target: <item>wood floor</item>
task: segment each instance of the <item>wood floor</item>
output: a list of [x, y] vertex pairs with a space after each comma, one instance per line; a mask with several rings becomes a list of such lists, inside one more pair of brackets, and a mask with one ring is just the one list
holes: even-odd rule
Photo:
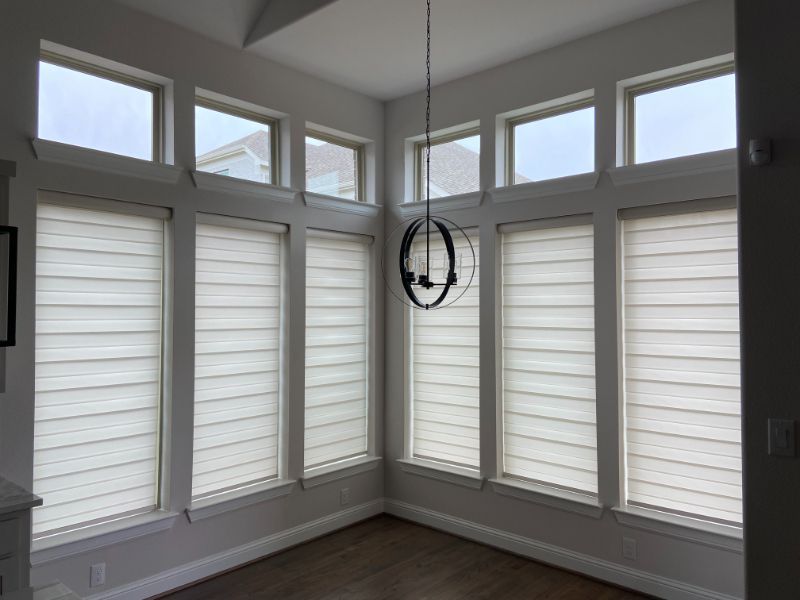
[[641, 600], [645, 597], [427, 528], [383, 515], [267, 558], [164, 597], [169, 600], [241, 600], [268, 599], [291, 600], [376, 600], [380, 599], [447, 600], [475, 599], [496, 600], [544, 599], [551, 600]]

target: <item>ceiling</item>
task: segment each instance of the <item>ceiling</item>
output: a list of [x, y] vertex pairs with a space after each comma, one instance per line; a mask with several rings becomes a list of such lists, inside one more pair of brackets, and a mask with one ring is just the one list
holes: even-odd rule
[[[120, 3], [173, 22], [211, 38], [383, 100], [395, 98], [424, 88], [425, 0], [115, 0]], [[467, 75], [633, 20], [693, 1], [680, 0], [432, 0], [432, 66], [434, 85]]]

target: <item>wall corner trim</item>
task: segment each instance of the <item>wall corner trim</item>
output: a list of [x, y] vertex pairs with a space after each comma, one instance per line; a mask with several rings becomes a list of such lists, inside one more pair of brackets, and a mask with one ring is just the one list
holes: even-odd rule
[[398, 459], [397, 462], [403, 472], [415, 475], [449, 483], [476, 490], [481, 490], [484, 483], [484, 478], [477, 474], [477, 471], [473, 472], [468, 469], [462, 468], [416, 459]]
[[580, 174], [552, 179], [492, 188], [487, 190], [495, 203], [501, 203], [542, 198], [591, 190], [596, 187], [600, 176], [600, 172], [589, 172]]
[[382, 457], [368, 456], [362, 456], [354, 459], [347, 460], [315, 469], [307, 470], [301, 481], [303, 489], [308, 489], [353, 476], [354, 475], [374, 470], [382, 460]]
[[514, 498], [598, 519], [603, 515], [604, 507], [594, 498], [572, 492], [568, 492], [542, 485], [533, 484], [506, 478], [488, 480], [495, 493], [505, 496]]
[[[431, 211], [440, 212], [480, 207], [485, 192], [478, 191], [439, 198], [432, 198], [430, 201]], [[395, 205], [395, 208], [402, 218], [408, 218], [422, 216], [426, 214], [426, 201], [412, 201]]]
[[171, 184], [176, 184], [183, 170], [176, 166], [119, 155], [52, 141], [35, 138], [31, 142], [36, 156], [38, 160], [102, 172]]
[[532, 559], [653, 596], [675, 600], [741, 600], [737, 597], [664, 577], [528, 538], [418, 506], [387, 498], [384, 502], [384, 510], [388, 514]]
[[285, 549], [324, 535], [382, 513], [383, 509], [383, 498], [378, 498], [373, 500], [270, 535], [246, 544], [200, 559], [143, 579], [89, 596], [86, 600], [136, 600], [153, 597], [215, 575], [252, 561], [260, 559]]
[[190, 173], [196, 187], [200, 189], [226, 193], [240, 194], [283, 203], [292, 203], [298, 192], [293, 189], [266, 183], [248, 180], [200, 171], [192, 170]]
[[195, 502], [185, 511], [188, 519], [191, 523], [221, 514], [291, 494], [296, 484], [296, 480], [277, 479], [227, 493]]
[[735, 178], [737, 166], [737, 149], [729, 149], [714, 152], [617, 167], [606, 170], [614, 185], [619, 186], [714, 173], [728, 172]]
[[303, 194], [305, 204], [310, 207], [366, 217], [376, 217], [380, 212], [382, 207], [378, 205], [366, 202], [362, 202], [309, 192], [305, 191]]

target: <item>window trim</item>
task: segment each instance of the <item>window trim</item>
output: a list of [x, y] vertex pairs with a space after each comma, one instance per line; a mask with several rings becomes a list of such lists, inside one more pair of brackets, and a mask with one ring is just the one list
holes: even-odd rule
[[[52, 51], [41, 49], [39, 55], [39, 62], [43, 62], [60, 67], [145, 91], [152, 94], [152, 156], [149, 161], [155, 163], [164, 163], [165, 152], [164, 129], [164, 90], [163, 86], [148, 80], [94, 64], [90, 62], [70, 57]], [[105, 151], [88, 148], [86, 149], [115, 154]], [[38, 122], [38, 93], [37, 95], [37, 124]], [[137, 158], [120, 154], [129, 158]]]
[[[327, 133], [322, 132], [316, 129], [306, 128], [304, 137], [309, 137], [353, 150], [356, 154], [356, 180], [354, 188], [355, 202], [366, 202], [365, 187], [366, 162], [365, 155], [365, 144]], [[304, 177], [303, 190], [312, 194], [318, 194], [312, 190], [308, 190], [307, 181]], [[345, 199], [338, 196], [333, 196], [340, 199]]]
[[[506, 145], [505, 149], [506, 155], [505, 165], [506, 169], [505, 176], [505, 186], [521, 185], [514, 182], [515, 166], [515, 153], [514, 148], [515, 136], [514, 132], [517, 126], [578, 111], [587, 108], [595, 108], [595, 99], [593, 95], [589, 97], [526, 113], [506, 120], [505, 133]], [[596, 129], [593, 129], [593, 139], [596, 135]], [[595, 154], [593, 146], [592, 150], [593, 158]]]
[[[414, 143], [414, 202], [425, 202], [423, 180], [422, 178], [424, 171], [422, 166], [426, 144], [426, 140], [422, 140]], [[481, 131], [479, 126], [477, 126], [434, 137], [432, 136], [430, 141], [431, 147], [456, 141], [477, 135], [480, 137]], [[454, 194], [444, 197], [468, 195], [469, 194], [480, 193], [480, 185], [478, 190], [467, 192], [460, 194]]]
[[727, 61], [710, 66], [693, 69], [676, 74], [660, 77], [625, 87], [623, 93], [624, 127], [623, 146], [624, 165], [629, 166], [638, 164], [635, 157], [635, 100], [640, 96], [707, 80], [735, 73], [735, 66], [733, 61]]
[[[251, 110], [240, 108], [230, 104], [211, 99], [197, 94], [195, 98], [195, 108], [199, 107], [266, 125], [270, 128], [270, 180], [268, 184], [276, 186], [280, 186], [280, 136], [278, 119]], [[212, 173], [220, 176], [240, 179], [228, 174]], [[195, 164], [197, 159], [196, 140], [196, 131], [195, 134]]]

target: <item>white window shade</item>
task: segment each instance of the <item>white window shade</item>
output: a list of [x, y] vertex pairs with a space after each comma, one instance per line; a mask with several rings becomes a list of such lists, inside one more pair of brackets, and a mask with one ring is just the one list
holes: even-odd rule
[[623, 220], [625, 434], [627, 503], [727, 523], [742, 522], [739, 319], [736, 210], [732, 209]]
[[162, 219], [41, 203], [38, 207], [36, 249], [35, 423], [34, 452], [34, 492], [44, 498], [44, 506], [33, 510], [33, 535], [37, 537], [154, 509], [157, 505], [158, 487], [159, 410], [161, 393], [162, 304], [164, 223]]
[[[450, 298], [463, 294], [453, 305], [431, 310], [410, 309], [411, 337], [412, 456], [417, 458], [430, 460], [473, 469], [479, 469], [479, 337], [479, 320], [478, 231], [471, 231], [469, 238], [475, 251], [475, 274], [470, 286], [464, 293], [462, 287], [468, 283], [472, 267], [472, 253], [464, 236], [454, 233], [455, 252], [462, 254], [462, 271], [459, 275], [459, 286], [450, 289]], [[431, 232], [430, 257], [437, 258], [443, 255], [445, 248], [440, 236]], [[415, 241], [414, 250], [417, 255], [425, 255], [425, 232], [421, 230]], [[429, 291], [415, 289], [422, 300], [438, 296], [440, 288]]]
[[192, 499], [198, 499], [278, 477], [281, 347], [282, 234], [264, 228], [236, 226], [237, 219], [198, 222], [196, 232], [195, 370], [194, 445], [192, 488]]
[[322, 232], [309, 231], [306, 246], [306, 309], [304, 466], [306, 470], [366, 454], [368, 442], [367, 412], [368, 408], [367, 354], [369, 308], [370, 248], [368, 239], [355, 236], [326, 235]]
[[502, 237], [503, 343], [503, 451], [504, 475], [588, 494], [597, 494], [597, 453], [594, 325], [593, 227], [590, 223], [505, 232]]

